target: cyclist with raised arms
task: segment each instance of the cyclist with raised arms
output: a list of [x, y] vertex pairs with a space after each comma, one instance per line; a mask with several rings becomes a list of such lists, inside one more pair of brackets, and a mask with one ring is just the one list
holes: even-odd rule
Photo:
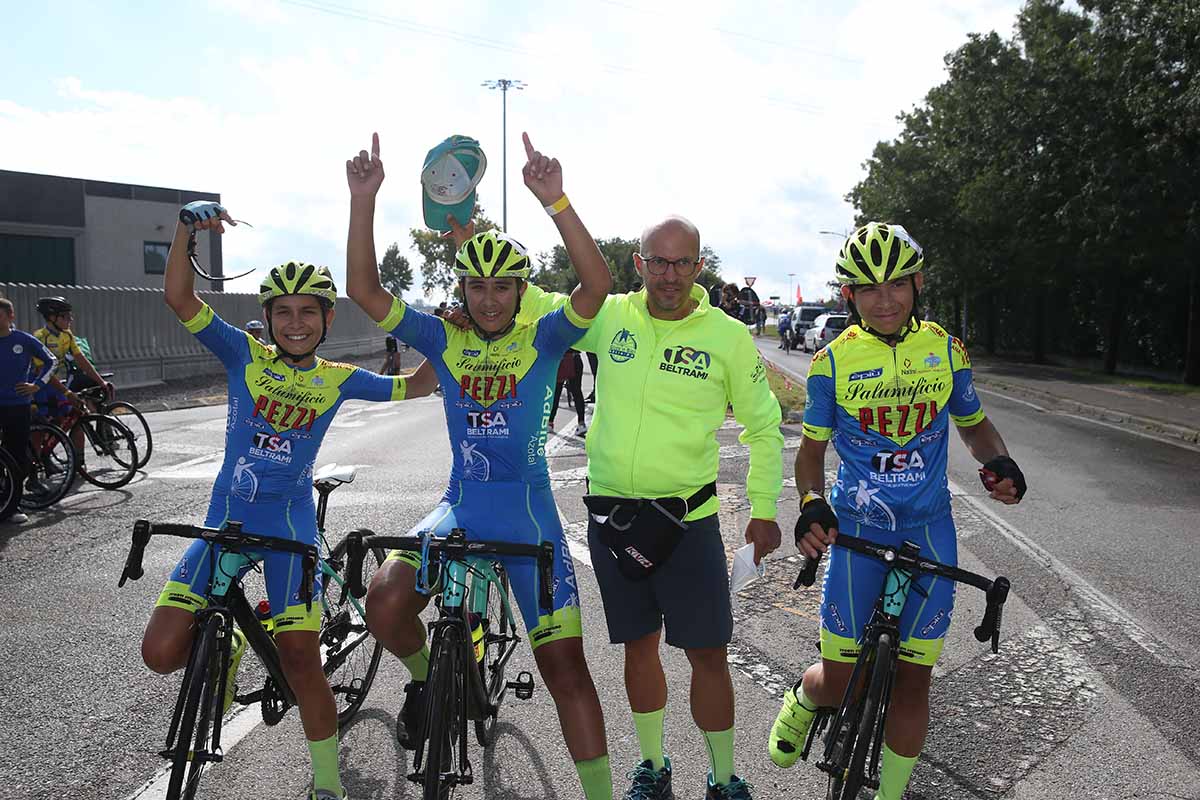
[[[802, 441], [795, 460], [796, 488], [803, 498], [795, 532], [797, 547], [810, 558], [829, 551], [821, 605], [820, 642], [822, 661], [810, 666], [786, 696], [769, 737], [770, 758], [781, 767], [791, 767], [798, 758], [816, 709], [840, 704], [859, 650], [859, 643], [888, 567], [882, 562], [832, 546], [837, 536], [859, 536], [896, 547], [910, 539], [936, 560], [953, 565], [957, 560], [957, 545], [947, 482], [947, 436], [951, 419], [972, 456], [984, 466], [980, 473], [992, 499], [1008, 504], [1018, 503], [1026, 491], [1025, 479], [978, 401], [966, 347], [936, 324], [920, 319], [917, 303], [923, 283], [923, 251], [902, 226], [871, 221], [846, 238], [836, 260], [836, 275], [853, 324], [813, 357], [808, 377]], [[954, 582], [925, 575], [915, 581], [921, 602], [906, 604], [900, 623], [899, 663], [887, 719], [877, 800], [900, 800], [928, 732], [931, 671], [941, 652], [954, 605]], [[823, 497], [825, 452], [831, 437], [842, 463], [829, 502]]]
[[[612, 788], [602, 709], [584, 656], [577, 580], [550, 489], [545, 455], [546, 429], [559, 361], [566, 349], [584, 334], [612, 286], [607, 263], [563, 191], [560, 164], [536, 151], [525, 135], [524, 182], [554, 220], [580, 280], [567, 305], [525, 325], [515, 319], [531, 268], [524, 246], [497, 230], [470, 235], [459, 247], [455, 267], [470, 324], [465, 331], [445, 320], [411, 309], [381, 286], [373, 241], [374, 200], [385, 175], [376, 134], [370, 155], [364, 150], [346, 165], [351, 201], [347, 275], [349, 295], [383, 328], [420, 351], [433, 363], [441, 383], [454, 463], [447, 491], [438, 507], [413, 529], [441, 534], [460, 526], [471, 539], [555, 544], [553, 611], [545, 616], [538, 608], [537, 570], [526, 558], [504, 560], [531, 641], [539, 671], [556, 704], [564, 736], [587, 800], [611, 800]], [[396, 728], [405, 746], [415, 745], [423, 707], [421, 697], [429, 667], [425, 630], [418, 617], [429, 598], [414, 591], [418, 559], [395, 551], [372, 580], [366, 604], [369, 626], [379, 641], [400, 658], [412, 676]]]
[[[188, 330], [221, 361], [227, 371], [229, 404], [224, 461], [212, 492], [205, 525], [218, 528], [235, 519], [249, 532], [312, 544], [316, 542], [316, 513], [312, 495], [313, 467], [322, 439], [344, 400], [396, 401], [429, 394], [433, 388], [432, 371], [408, 378], [380, 376], [352, 365], [327, 361], [315, 355], [334, 320], [337, 291], [328, 268], [292, 261], [271, 269], [260, 286], [259, 299], [264, 309], [269, 346], [226, 322], [195, 294], [193, 270], [187, 255], [189, 228], [180, 222], [169, 253], [164, 280], [165, 300]], [[339, 775], [336, 704], [323, 670], [319, 643], [321, 578], [315, 580], [310, 611], [299, 598], [300, 556], [266, 551], [261, 556], [282, 668], [296, 696], [313, 766], [312, 800], [341, 800], [346, 797]], [[186, 666], [195, 629], [192, 615], [205, 604], [204, 596], [219, 554], [207, 543], [197, 540], [190, 546], [165, 585], [145, 631], [142, 647], [143, 660], [153, 671], [166, 674]], [[185, 207], [195, 219], [195, 229], [224, 231], [224, 223], [236, 224], [218, 204], [199, 200]], [[236, 628], [225, 702], [227, 710], [234, 694], [234, 675], [245, 647], [245, 637]]]

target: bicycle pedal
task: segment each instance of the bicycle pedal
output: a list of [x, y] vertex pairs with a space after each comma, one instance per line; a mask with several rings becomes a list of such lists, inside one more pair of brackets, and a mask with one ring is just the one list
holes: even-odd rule
[[507, 688], [514, 690], [515, 696], [521, 700], [528, 700], [532, 698], [535, 686], [532, 674], [527, 671], [522, 671], [518, 673], [516, 680], [507, 682]]

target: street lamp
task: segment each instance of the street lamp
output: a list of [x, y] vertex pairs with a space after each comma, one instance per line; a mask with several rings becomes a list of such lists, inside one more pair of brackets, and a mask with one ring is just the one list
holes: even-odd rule
[[788, 303], [793, 303], [792, 299], [794, 296], [792, 289], [793, 279], [796, 273], [787, 273], [789, 278], [789, 288]]
[[836, 236], [843, 239], [847, 238], [849, 235], [849, 231], [839, 232], [835, 231], [823, 230], [819, 230], [817, 233], [819, 234]]
[[489, 80], [481, 83], [482, 87], [493, 90], [498, 89], [502, 92], [502, 230], [507, 231], [507, 192], [506, 169], [506, 98], [508, 89], [523, 90], [527, 85], [521, 80], [502, 78], [503, 79]]

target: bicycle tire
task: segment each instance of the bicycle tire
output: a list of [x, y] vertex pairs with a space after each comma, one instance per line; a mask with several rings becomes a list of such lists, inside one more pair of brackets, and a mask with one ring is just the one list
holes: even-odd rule
[[[93, 452], [91, 466], [87, 462], [87, 458], [81, 458], [78, 467], [79, 474], [90, 483], [104, 489], [117, 489], [129, 483], [136, 474], [138, 467], [138, 454], [133, 433], [121, 422], [110, 416], [98, 414], [84, 414], [76, 424], [84, 430], [85, 447], [90, 446]], [[97, 466], [96, 461], [100, 458], [110, 459], [105, 468]], [[119, 468], [111, 468], [111, 464]]]
[[[327, 584], [323, 591], [321, 628], [319, 634], [319, 643], [325, 655], [323, 669], [332, 689], [338, 710], [339, 731], [347, 726], [362, 707], [373, 683], [381, 660], [383, 649], [381, 644], [369, 631], [365, 618], [361, 618], [347, 595], [341, 604], [330, 594], [337, 586]], [[337, 561], [345, 558], [349, 543], [344, 540], [331, 550], [329, 560]], [[382, 548], [371, 548], [370, 552], [376, 569], [383, 564], [385, 554]], [[364, 568], [364, 583], [370, 585], [370, 572]], [[364, 647], [370, 650], [358, 653]], [[371, 564], [365, 558], [363, 564]]]
[[[20, 471], [16, 461], [8, 451], [0, 447], [0, 522], [7, 520], [17, 509], [17, 505], [12, 502], [15, 494], [19, 493], [21, 484]], [[8, 508], [12, 503], [12, 509]]]
[[508, 619], [501, 596], [509, 597], [509, 584], [508, 575], [501, 565], [496, 564], [495, 569], [500, 579], [500, 591], [496, 591], [495, 585], [489, 584], [485, 619], [490, 623], [498, 620], [497, 630], [494, 635], [489, 624], [486, 633], [482, 680], [490, 703], [496, 706], [496, 712], [474, 721], [476, 738], [480, 746], [487, 749], [495, 742], [495, 728], [498, 718], [499, 706], [506, 694], [507, 683], [505, 679], [506, 665], [500, 666], [498, 661], [506, 645], [503, 639], [508, 633]]
[[[126, 425], [134, 435], [138, 455], [137, 470], [145, 469], [151, 456], [153, 445], [151, 429], [141, 412], [133, 405], [125, 401], [118, 400], [107, 404], [103, 407], [102, 413], [116, 417]], [[124, 418], [136, 419], [137, 425], [133, 424]]]
[[424, 776], [423, 785], [423, 800], [447, 800], [452, 786], [442, 781], [442, 773], [453, 768], [454, 749], [462, 714], [462, 675], [459, 665], [462, 648], [455, 642], [447, 640], [444, 627], [435, 644], [436, 651], [431, 665], [429, 678], [426, 688], [426, 743], [423, 761]]
[[865, 778], [864, 769], [867, 757], [872, 747], [877, 719], [881, 709], [881, 701], [892, 667], [892, 646], [890, 633], [881, 633], [876, 644], [871, 681], [862, 704], [862, 711], [858, 721], [857, 736], [843, 789], [842, 800], [856, 800], [859, 790], [864, 784]]
[[[36, 422], [31, 425], [28, 449], [30, 467], [26, 480], [27, 485], [32, 481], [45, 488], [44, 492], [25, 492], [19, 507], [28, 510], [39, 510], [47, 508], [62, 499], [72, 487], [77, 470], [78, 455], [67, 433], [59, 426], [46, 422]], [[42, 436], [41, 444], [35, 448], [34, 442], [38, 435]]]
[[[216, 617], [209, 617], [202, 631], [198, 632], [198, 637], [191, 654], [191, 660], [185, 673], [185, 679], [190, 678], [190, 683], [183, 695], [185, 704], [177, 732], [170, 776], [165, 800], [184, 800], [188, 797], [194, 797], [195, 789], [203, 770], [203, 763], [194, 761], [193, 743], [198, 740], [197, 723], [206, 683], [210, 682], [212, 671], [209, 663], [213, 658], [219, 621]], [[186, 794], [185, 777], [190, 788], [190, 794]], [[200, 766], [199, 770], [193, 769], [189, 772], [189, 766]]]

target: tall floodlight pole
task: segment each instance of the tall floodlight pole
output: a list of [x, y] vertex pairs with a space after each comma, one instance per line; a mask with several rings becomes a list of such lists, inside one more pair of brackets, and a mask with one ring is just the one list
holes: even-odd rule
[[793, 303], [792, 299], [795, 295], [793, 294], [792, 289], [793, 279], [796, 273], [788, 273], [789, 281], [789, 288], [788, 303]]
[[481, 86], [492, 90], [499, 89], [502, 93], [502, 230], [507, 231], [507, 195], [506, 162], [507, 141], [506, 130], [506, 98], [508, 90], [523, 90], [527, 85], [522, 80], [502, 78], [483, 82]]

